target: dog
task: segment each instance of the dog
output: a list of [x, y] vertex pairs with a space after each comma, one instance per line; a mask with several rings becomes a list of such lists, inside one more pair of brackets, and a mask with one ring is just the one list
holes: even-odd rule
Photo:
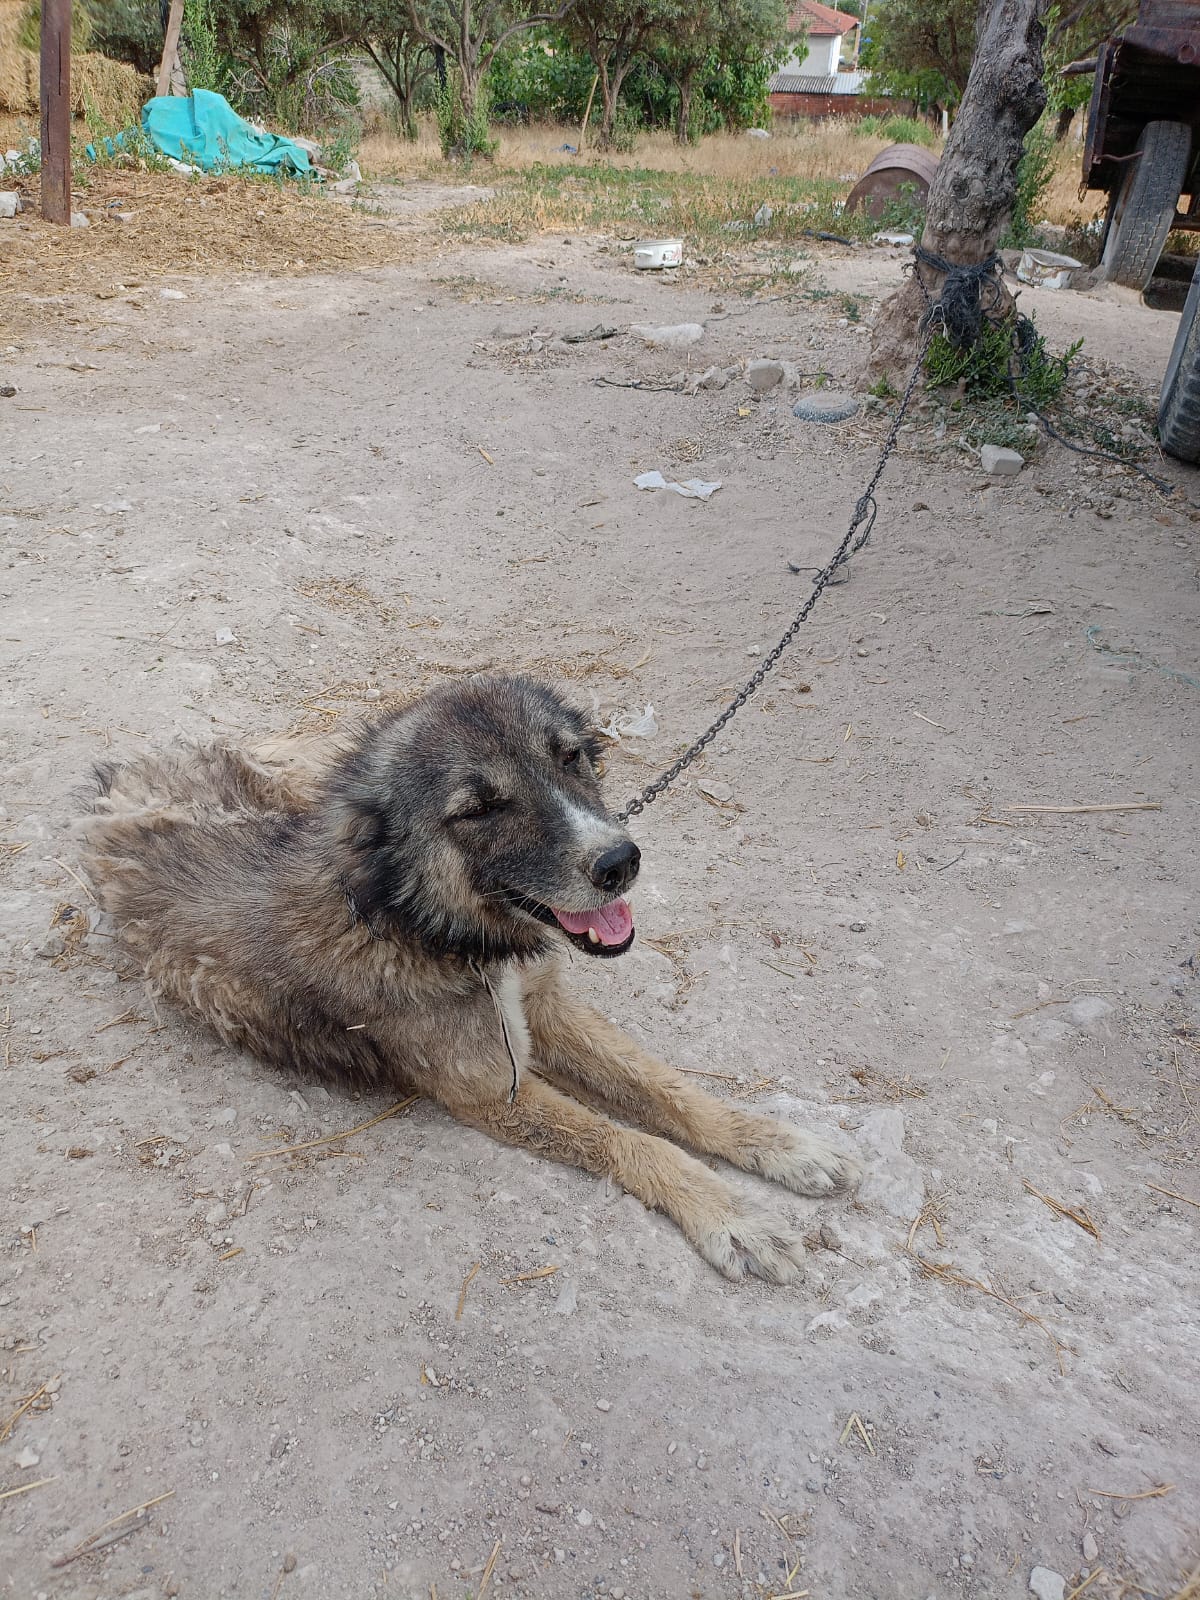
[[124, 949], [142, 965], [153, 989], [267, 1063], [370, 1090], [409, 1088], [496, 1139], [605, 1176], [674, 1221], [701, 1256], [724, 1276], [790, 1284], [802, 1274], [803, 1244], [786, 1225], [752, 1209], [699, 1156], [714, 1157], [807, 1196], [824, 1196], [855, 1181], [858, 1162], [821, 1139], [707, 1095], [570, 995], [564, 981], [563, 947], [597, 958], [617, 958], [634, 942], [634, 922], [626, 894], [639, 874], [639, 848], [601, 799], [599, 745], [586, 720], [554, 691], [524, 676], [485, 676], [440, 686], [308, 759], [286, 759], [287, 744], [246, 750], [218, 742], [97, 768], [84, 828], [86, 868]]

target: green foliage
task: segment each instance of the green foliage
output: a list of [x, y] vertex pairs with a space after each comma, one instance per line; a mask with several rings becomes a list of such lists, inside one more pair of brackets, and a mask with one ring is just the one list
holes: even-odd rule
[[[40, 47], [41, 5], [39, 0], [29, 0], [20, 18], [18, 26], [17, 43], [19, 47], [36, 52]], [[72, 49], [82, 52], [90, 48], [92, 29], [91, 15], [82, 0], [72, 0], [71, 17]]]
[[493, 113], [498, 120], [523, 123], [549, 121], [578, 125], [583, 117], [595, 71], [592, 61], [557, 29], [543, 28], [514, 38], [496, 53], [488, 76]]
[[924, 228], [926, 207], [924, 199], [914, 183], [906, 183], [901, 185], [896, 195], [886, 201], [883, 207], [877, 224], [873, 224], [873, 230], [911, 234], [919, 240]]
[[965, 90], [975, 46], [976, 0], [880, 0], [868, 26], [872, 43], [864, 50], [863, 63], [871, 72], [874, 85], [916, 100], [925, 109], [956, 104]]
[[872, 136], [885, 138], [896, 143], [908, 143], [931, 147], [937, 142], [937, 131], [928, 123], [918, 118], [898, 115], [868, 116], [860, 119], [856, 125], [859, 132]]
[[157, 69], [162, 54], [163, 38], [159, 0], [85, 0], [92, 27], [91, 48], [115, 60], [124, 61], [143, 73], [150, 74]]
[[897, 398], [899, 394], [886, 376], [880, 376], [876, 383], [869, 388], [868, 393], [872, 396], [886, 402]]
[[446, 159], [458, 159], [468, 168], [478, 156], [489, 160], [497, 147], [490, 134], [488, 90], [486, 84], [481, 84], [473, 107], [468, 108], [464, 100], [461, 75], [456, 68], [448, 74], [446, 83], [439, 93], [434, 107], [442, 152]]
[[1004, 246], [1022, 248], [1037, 241], [1037, 217], [1042, 208], [1042, 199], [1054, 175], [1054, 138], [1043, 121], [1036, 125], [1026, 136], [1016, 175], [1016, 192], [1012, 211], [1006, 232], [1001, 241]]
[[1018, 355], [1018, 321], [1015, 311], [999, 322], [985, 322], [978, 342], [964, 349], [955, 348], [942, 334], [934, 334], [924, 363], [929, 387], [962, 386], [966, 399], [975, 402], [1005, 399], [1022, 402], [1032, 409], [1041, 412], [1058, 398], [1065, 383], [1071, 363], [1082, 347], [1082, 339], [1072, 344], [1062, 356], [1051, 355], [1041, 335], [1034, 330], [1026, 348]]
[[181, 35], [181, 58], [185, 65], [189, 86], [227, 95], [233, 83], [235, 69], [233, 61], [219, 46], [214, 11], [214, 0], [186, 0]]
[[1077, 0], [1066, 5], [1053, 4], [1046, 17], [1045, 78], [1049, 111], [1056, 115], [1062, 110], [1078, 108], [1088, 104], [1094, 79], [1090, 73], [1061, 77], [1061, 68], [1071, 61], [1093, 57], [1100, 42], [1134, 21], [1138, 11], [1137, 0]]

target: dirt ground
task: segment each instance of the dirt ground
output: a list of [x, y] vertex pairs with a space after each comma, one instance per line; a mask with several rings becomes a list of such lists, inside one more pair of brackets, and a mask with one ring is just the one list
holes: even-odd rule
[[[737, 1177], [810, 1237], [810, 1272], [797, 1291], [724, 1283], [659, 1218], [596, 1181], [496, 1146], [424, 1104], [329, 1143], [389, 1107], [271, 1075], [150, 1002], [85, 920], [70, 797], [94, 759], [172, 737], [328, 726], [388, 692], [492, 664], [544, 672], [606, 716], [654, 709], [660, 732], [612, 751], [613, 800], [645, 782], [709, 721], [799, 607], [806, 579], [839, 540], [883, 434], [875, 412], [834, 428], [796, 421], [781, 391], [640, 392], [595, 381], [665, 383], [685, 362], [630, 335], [565, 345], [561, 334], [689, 319], [706, 325], [692, 369], [770, 355], [853, 377], [868, 341], [830, 299], [742, 305], [692, 277], [638, 276], [613, 240], [553, 238], [484, 252], [430, 246], [424, 260], [334, 277], [172, 282], [69, 303], [59, 324], [0, 353], [0, 522], [6, 547], [0, 899], [0, 1234], [0, 1595], [65, 1600], [351, 1597], [692, 1600], [978, 1600], [1038, 1593], [1173, 1596], [1200, 1559], [1196, 1240], [1200, 1225], [1196, 735], [1200, 700], [1196, 472], [1163, 466], [1184, 491], [1168, 502], [1126, 474], [1051, 448], [1014, 480], [991, 483], [969, 454], [907, 433], [882, 485], [877, 530], [774, 677], [690, 775], [640, 819], [639, 943], [618, 963], [574, 967], [578, 986], [650, 1046], [728, 1095], [853, 1142], [869, 1165], [855, 1200], [811, 1205]], [[1118, 295], [1029, 295], [1056, 341], [1081, 334], [1148, 394], [1156, 388], [1176, 320]], [[831, 249], [818, 268], [829, 287], [875, 295], [899, 279], [899, 257]], [[724, 484], [707, 504], [633, 486], [651, 469]], [[1011, 806], [1155, 806], [1041, 815]]]

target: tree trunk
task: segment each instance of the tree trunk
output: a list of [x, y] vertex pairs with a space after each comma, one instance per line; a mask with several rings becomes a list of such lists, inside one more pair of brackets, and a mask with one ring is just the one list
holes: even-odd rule
[[[1042, 80], [1045, 0], [992, 0], [980, 28], [977, 47], [965, 92], [929, 193], [922, 247], [957, 265], [977, 264], [991, 255], [1011, 213], [1016, 191], [1016, 172], [1026, 135], [1044, 110], [1046, 96]], [[909, 280], [881, 306], [875, 326], [867, 380], [885, 377], [902, 388], [915, 359], [926, 301], [917, 277], [919, 271], [932, 301], [938, 298], [944, 278], [920, 263]]]
[[676, 118], [676, 141], [683, 145], [689, 144], [691, 140], [692, 103], [694, 86], [694, 75], [688, 74], [680, 78], [678, 85], [679, 99]]
[[1059, 109], [1054, 135], [1055, 143], [1061, 143], [1068, 135], [1075, 115], [1076, 107], [1063, 106]]
[[599, 148], [606, 149], [611, 145], [619, 88], [619, 82], [615, 87], [609, 73], [607, 61], [597, 61], [602, 105], [602, 115], [596, 141]]

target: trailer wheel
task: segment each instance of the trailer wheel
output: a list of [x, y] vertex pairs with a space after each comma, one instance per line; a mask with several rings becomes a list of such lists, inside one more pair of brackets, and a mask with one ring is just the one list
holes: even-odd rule
[[1164, 450], [1187, 463], [1200, 463], [1200, 262], [1198, 262], [1168, 364], [1161, 392], [1158, 419], [1159, 436]]
[[1146, 123], [1137, 145], [1138, 158], [1127, 164], [1120, 185], [1110, 200], [1100, 264], [1105, 278], [1140, 291], [1149, 282], [1165, 243], [1188, 172], [1192, 137], [1190, 125], [1169, 120]]

